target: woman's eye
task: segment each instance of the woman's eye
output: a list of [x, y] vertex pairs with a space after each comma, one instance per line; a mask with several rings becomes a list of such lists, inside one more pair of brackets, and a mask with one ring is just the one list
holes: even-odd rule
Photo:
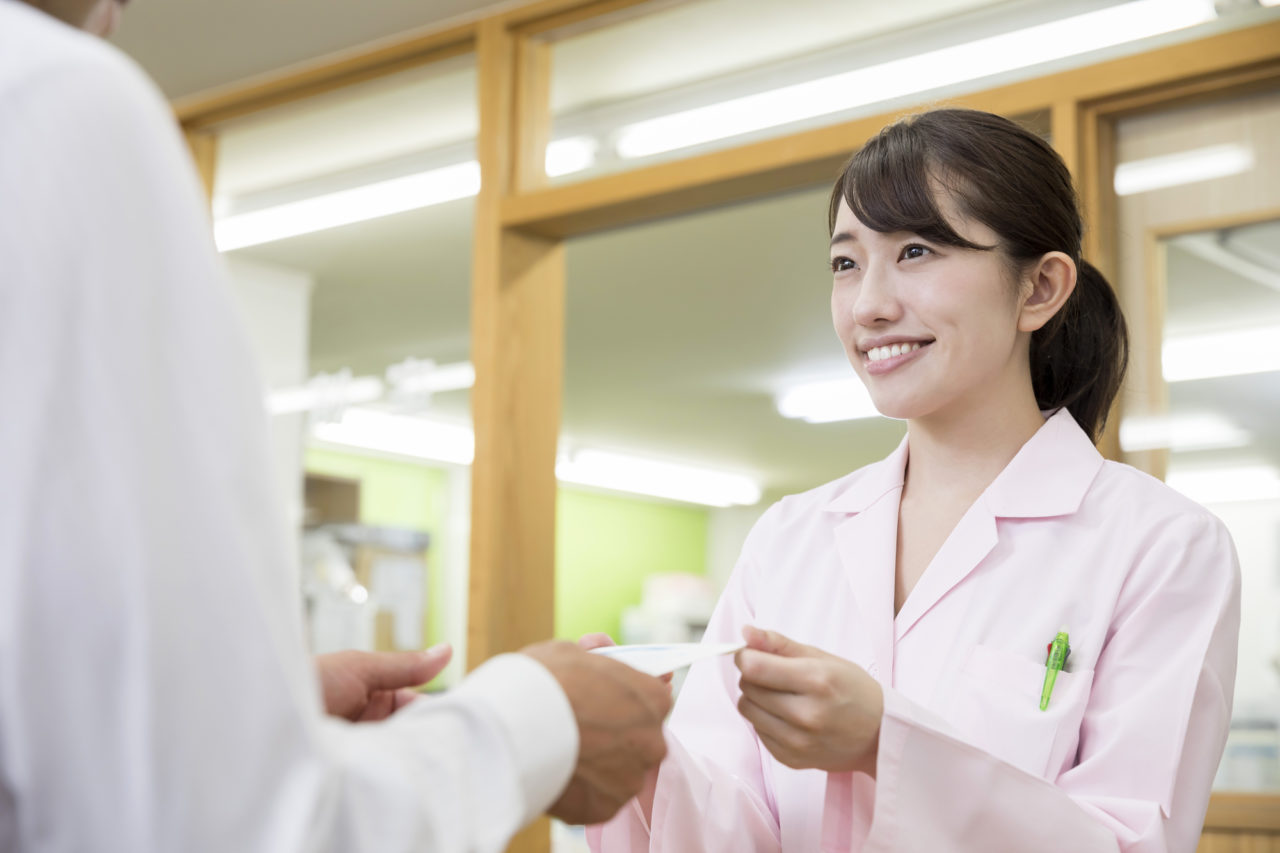
[[923, 257], [931, 251], [928, 247], [916, 244], [905, 246], [900, 256], [900, 259], [913, 259]]
[[857, 263], [846, 257], [837, 257], [831, 260], [831, 269], [833, 273], [855, 269], [857, 268]]

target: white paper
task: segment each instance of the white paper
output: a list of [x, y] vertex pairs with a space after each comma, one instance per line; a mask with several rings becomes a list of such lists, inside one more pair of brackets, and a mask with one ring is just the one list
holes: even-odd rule
[[666, 675], [702, 659], [733, 653], [745, 647], [745, 642], [731, 643], [693, 643], [651, 644], [602, 647], [590, 650], [594, 653], [615, 659], [649, 675], [658, 676]]

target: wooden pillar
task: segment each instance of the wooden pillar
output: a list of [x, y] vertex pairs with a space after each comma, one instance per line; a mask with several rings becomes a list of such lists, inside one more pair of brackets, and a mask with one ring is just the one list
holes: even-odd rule
[[[529, 109], [517, 104], [523, 92], [546, 92], [545, 84], [522, 79], [538, 62], [521, 61], [520, 40], [497, 19], [481, 23], [477, 41], [480, 118], [478, 154], [483, 186], [476, 202], [472, 292], [472, 359], [477, 373], [472, 398], [475, 445], [472, 485], [468, 667], [473, 668], [488, 658], [550, 637], [554, 631], [555, 464], [560, 418], [564, 339], [564, 263], [561, 242], [503, 228], [500, 207], [521, 168], [531, 168], [536, 155], [519, 151], [533, 135], [520, 127], [528, 124]], [[549, 825], [543, 818], [518, 835], [509, 849], [522, 853], [544, 853], [550, 849]]]
[[1080, 159], [1080, 137], [1079, 104], [1073, 100], [1067, 99], [1054, 102], [1050, 110], [1050, 133], [1053, 146], [1065, 162], [1073, 177], [1079, 186], [1081, 168]]
[[217, 162], [217, 136], [213, 133], [206, 131], [184, 128], [183, 132], [197, 170], [208, 197], [212, 200]]
[[517, 81], [517, 97], [514, 106], [515, 125], [513, 129], [516, 149], [511, 189], [518, 193], [544, 188], [548, 183], [545, 167], [545, 152], [551, 136], [550, 95], [552, 45], [539, 37], [525, 36], [517, 39], [515, 54]]
[[[1097, 109], [1084, 109], [1075, 101], [1054, 104], [1051, 110], [1054, 143], [1072, 171], [1080, 197], [1084, 222], [1083, 257], [1097, 268], [1117, 290], [1117, 296], [1124, 300], [1118, 290], [1116, 252], [1117, 225], [1116, 218], [1116, 199], [1112, 183], [1115, 169], [1114, 133], [1111, 121], [1099, 115]], [[1110, 411], [1104, 431], [1098, 442], [1098, 450], [1108, 459], [1124, 461], [1119, 439], [1119, 427], [1123, 414], [1124, 387], [1123, 386]]]

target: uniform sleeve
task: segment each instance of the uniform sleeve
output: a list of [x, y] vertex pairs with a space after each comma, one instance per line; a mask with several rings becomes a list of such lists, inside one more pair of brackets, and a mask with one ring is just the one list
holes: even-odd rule
[[[1125, 583], [1107, 642], [1097, 662], [1074, 765], [1051, 781], [1025, 773], [952, 735], [945, 723], [892, 689], [887, 689], [878, 755], [875, 812], [865, 851], [948, 849], [965, 853], [1007, 849], [1087, 853], [1094, 850], [1132, 853], [1190, 853], [1196, 849], [1212, 783], [1229, 728], [1239, 626], [1239, 568], [1230, 538], [1222, 524], [1204, 512], [1161, 530]], [[838, 837], [845, 821], [847, 774], [832, 774], [828, 782], [824, 838]]]
[[[37, 72], [0, 91], [0, 377], [6, 408], [0, 430], [0, 715], [0, 837], [27, 851], [88, 850], [129, 853], [500, 851], [522, 824], [547, 807], [570, 777], [578, 735], [569, 704], [549, 671], [521, 656], [494, 660], [443, 699], [419, 701], [383, 724], [351, 725], [324, 715], [310, 657], [303, 646], [298, 589], [273, 482], [261, 388], [239, 328], [195, 177], [168, 109], [135, 69], [108, 48], [70, 33], [56, 41], [67, 61], [50, 62], [43, 46], [28, 51]], [[0, 34], [0, 54], [18, 62], [23, 49], [12, 32]]]
[[[729, 659], [717, 658], [693, 664], [683, 685], [667, 729], [668, 754], [643, 795], [625, 806], [611, 822], [587, 829], [590, 848], [598, 853], [635, 853], [646, 850], [691, 853], [702, 851], [776, 851], [781, 849], [776, 805], [763, 768], [762, 746], [749, 723], [738, 712], [737, 670]], [[767, 512], [748, 535], [739, 561], [711, 618], [703, 642], [740, 642], [742, 627], [753, 622], [752, 588], [756, 570], [752, 556], [771, 519]], [[651, 821], [646, 819], [640, 801], [648, 799], [652, 802]]]

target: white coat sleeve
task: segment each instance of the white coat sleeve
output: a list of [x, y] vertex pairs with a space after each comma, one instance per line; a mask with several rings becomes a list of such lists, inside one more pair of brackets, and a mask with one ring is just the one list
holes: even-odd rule
[[[1212, 782], [1229, 727], [1239, 625], [1239, 569], [1231, 539], [1220, 522], [1205, 512], [1158, 531], [1141, 561], [1126, 579], [1106, 644], [1096, 664], [1075, 763], [1052, 782], [1024, 772], [951, 734], [946, 723], [892, 689], [885, 689], [885, 710], [879, 742], [874, 816], [864, 852], [948, 850], [969, 853], [1000, 849], [1071, 853], [1122, 851], [1129, 853], [1191, 853], [1196, 849]], [[849, 774], [830, 775], [823, 831], [831, 849], [838, 849], [850, 802], [845, 797]]]
[[[578, 736], [567, 700], [548, 670], [520, 655], [494, 659], [445, 698], [419, 701], [383, 724], [350, 725], [324, 715], [302, 632], [296, 579], [290, 569], [287, 529], [273, 495], [262, 392], [237, 322], [194, 174], [168, 108], [136, 69], [108, 47], [67, 32], [27, 51], [11, 28], [0, 40], [0, 114], [0, 454], [0, 849], [210, 853], [316, 851], [499, 851], [518, 828], [546, 808], [571, 776]], [[12, 64], [26, 57], [32, 69], [13, 83]]]
[[[736, 711], [739, 694], [735, 668], [720, 658], [694, 663], [682, 687], [667, 730], [668, 753], [642, 798], [652, 797], [651, 821], [646, 821], [639, 803], [634, 799], [610, 822], [587, 830], [592, 850], [604, 853], [636, 853], [647, 850], [681, 853], [748, 851], [759, 853], [782, 850], [776, 807], [764, 769], [761, 744], [749, 722]], [[754, 623], [750, 589], [758, 572], [751, 555], [757, 551], [753, 541], [769, 527], [768, 512], [753, 529], [709, 623], [702, 642], [715, 643], [741, 641], [743, 626]]]

